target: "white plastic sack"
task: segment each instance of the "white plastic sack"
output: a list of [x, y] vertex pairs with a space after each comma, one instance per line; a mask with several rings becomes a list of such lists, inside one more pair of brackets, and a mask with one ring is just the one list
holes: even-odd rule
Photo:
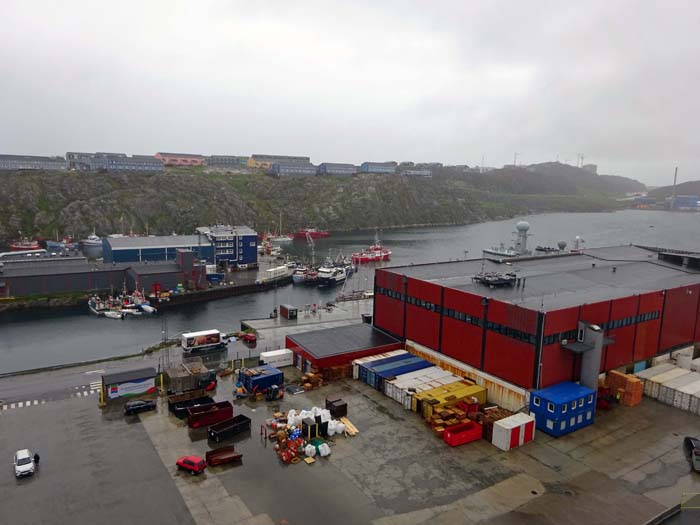
[[321, 414], [322, 410], [321, 408], [315, 406], [313, 407], [312, 407], [311, 411], [313, 414], [314, 419], [317, 416]]
[[331, 416], [330, 411], [326, 409], [321, 409], [320, 412], [321, 422], [323, 423], [328, 422], [331, 420]]
[[343, 433], [345, 430], [345, 424], [342, 423], [338, 421], [335, 427], [335, 432], [338, 434], [343, 434]]
[[306, 418], [310, 418], [313, 419], [314, 417], [314, 415], [312, 411], [304, 410], [302, 410], [299, 414], [302, 420]]
[[316, 447], [310, 444], [304, 448], [305, 455], [308, 457], [314, 457], [316, 454]]
[[319, 446], [319, 454], [323, 457], [325, 457], [331, 454], [331, 450], [328, 444], [324, 443]]
[[332, 420], [328, 422], [328, 426], [327, 431], [328, 436], [332, 436], [335, 435], [336, 431], [336, 426], [337, 422], [334, 420]]

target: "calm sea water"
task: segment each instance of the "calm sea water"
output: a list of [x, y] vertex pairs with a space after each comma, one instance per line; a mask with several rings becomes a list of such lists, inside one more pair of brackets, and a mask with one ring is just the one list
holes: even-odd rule
[[[396, 265], [481, 257], [481, 249], [503, 242], [510, 245], [516, 221], [523, 219], [531, 224], [530, 244], [553, 246], [562, 239], [572, 246], [575, 236], [581, 236], [588, 247], [626, 244], [630, 243], [699, 250], [700, 214], [692, 214], [629, 210], [613, 213], [567, 214], [546, 214], [465, 226], [387, 230], [381, 234], [383, 243], [393, 251], [391, 265]], [[134, 318], [122, 322], [89, 315], [86, 307], [0, 314], [0, 373], [132, 353], [161, 339], [163, 316]], [[296, 287], [290, 285], [273, 291], [178, 308], [165, 313], [169, 336], [186, 331], [217, 328], [223, 331], [239, 330], [241, 319], [267, 317], [277, 304], [288, 303], [299, 306], [332, 301], [339, 290]], [[371, 244], [374, 236], [371, 232], [342, 233], [316, 242], [317, 262], [330, 253], [334, 256], [340, 251], [347, 255]], [[372, 268], [365, 267], [348, 282], [347, 289], [369, 289], [372, 285]], [[306, 244], [296, 242], [288, 248], [291, 253], [308, 255]]]

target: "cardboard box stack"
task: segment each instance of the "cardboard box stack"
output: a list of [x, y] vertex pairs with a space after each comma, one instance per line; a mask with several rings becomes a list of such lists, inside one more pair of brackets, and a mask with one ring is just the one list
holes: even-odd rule
[[493, 426], [495, 422], [513, 415], [511, 411], [505, 409], [497, 406], [492, 407], [487, 407], [477, 414], [476, 419], [477, 422], [483, 425], [483, 436], [488, 442], [492, 442], [493, 430]]
[[632, 407], [640, 404], [643, 396], [643, 384], [641, 380], [633, 375], [629, 374], [624, 374], [617, 371], [613, 370], [607, 373], [606, 379], [611, 392], [617, 397], [620, 403], [624, 406]]

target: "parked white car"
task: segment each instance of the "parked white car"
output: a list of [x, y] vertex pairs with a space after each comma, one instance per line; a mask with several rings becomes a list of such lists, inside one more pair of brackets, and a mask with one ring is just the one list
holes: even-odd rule
[[16, 452], [14, 458], [14, 468], [16, 477], [19, 478], [26, 476], [33, 475], [36, 467], [33, 456], [27, 448]]

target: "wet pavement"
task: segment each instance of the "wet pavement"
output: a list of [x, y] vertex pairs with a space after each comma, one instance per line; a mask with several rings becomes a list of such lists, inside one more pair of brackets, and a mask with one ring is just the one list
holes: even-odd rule
[[[595, 425], [556, 440], [538, 432], [534, 442], [505, 453], [482, 440], [452, 449], [434, 436], [421, 418], [361, 382], [344, 380], [275, 403], [236, 401], [233, 412], [246, 414], [253, 420], [251, 433], [240, 437], [233, 444], [244, 456], [241, 465], [214, 467], [201, 476], [178, 475], [173, 466], [176, 458], [185, 454], [204, 454], [210, 447], [203, 431], [188, 431], [183, 422], [170, 415], [162, 399], [157, 412], [125, 419], [117, 406], [100, 411], [95, 394], [0, 411], [0, 457], [7, 458], [6, 474], [0, 477], [0, 492], [11, 500], [30, 507], [26, 516], [7, 505], [0, 506], [0, 523], [61, 523], [68, 512], [72, 523], [102, 522], [139, 523], [255, 524], [370, 523], [377, 525], [461, 523], [506, 524], [610, 523], [637, 524], [680, 502], [683, 493], [700, 492], [700, 475], [693, 473], [682, 453], [682, 437], [700, 433], [700, 418], [645, 398], [641, 406], [598, 413]], [[333, 437], [330, 458], [317, 458], [316, 464], [281, 465], [270, 442], [260, 435], [260, 427], [273, 412], [322, 406], [326, 397], [341, 397], [349, 404], [348, 416], [361, 432], [356, 437]], [[15, 482], [11, 472], [11, 457], [16, 449], [27, 446], [39, 449], [42, 455], [42, 470], [35, 478]], [[231, 377], [220, 380], [216, 400], [232, 399]], [[76, 377], [86, 378], [85, 370], [75, 370]], [[41, 373], [31, 383], [41, 386]], [[49, 385], [51, 376], [42, 378]]]

